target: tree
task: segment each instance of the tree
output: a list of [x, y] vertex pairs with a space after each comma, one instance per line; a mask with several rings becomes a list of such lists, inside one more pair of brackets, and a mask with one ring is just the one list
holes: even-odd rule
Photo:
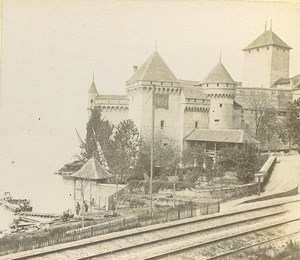
[[212, 167], [211, 160], [205, 152], [205, 150], [204, 146], [200, 144], [201, 145], [196, 144], [196, 145], [189, 146], [184, 148], [182, 154], [182, 163], [184, 167], [192, 167], [201, 169], [205, 168], [205, 169], [209, 168], [210, 170]]
[[274, 116], [274, 115], [271, 103], [269, 101], [269, 97], [263, 92], [262, 92], [258, 94], [253, 94], [249, 96], [244, 97], [242, 101], [244, 109], [252, 111], [251, 112], [251, 121], [253, 121], [253, 130], [250, 132], [253, 132], [255, 137], [257, 138], [261, 131], [260, 130], [270, 123]]
[[119, 175], [122, 181], [126, 180], [128, 176], [132, 171], [132, 169], [136, 167], [137, 162], [141, 143], [138, 130], [136, 126], [132, 120], [124, 120], [117, 125], [111, 145], [111, 151], [108, 157], [109, 163], [112, 169], [112, 171]]
[[291, 148], [291, 144], [295, 145], [300, 146], [300, 99], [299, 99], [290, 104], [288, 109], [286, 118], [285, 123], [281, 132], [281, 138], [284, 142], [289, 144], [289, 151]]
[[87, 124], [87, 130], [85, 142], [81, 144], [82, 151], [79, 157], [82, 160], [86, 161], [90, 158], [94, 156], [99, 162], [101, 159], [99, 156], [99, 146], [97, 146], [97, 141], [101, 147], [104, 157], [110, 152], [111, 148], [111, 138], [113, 131], [113, 126], [108, 122], [110, 121], [103, 119], [100, 107], [94, 107], [91, 112], [91, 116]]
[[248, 183], [254, 180], [254, 173], [257, 173], [261, 166], [261, 160], [257, 154], [257, 150], [255, 145], [245, 143], [242, 149], [234, 148], [222, 148], [219, 154], [218, 163], [222, 166], [224, 171], [235, 171], [239, 180], [244, 183]]
[[261, 122], [258, 127], [257, 132], [256, 139], [261, 143], [261, 147], [267, 150], [274, 148], [276, 149], [279, 143], [280, 146], [280, 137], [279, 139], [280, 131], [280, 125], [281, 123], [277, 115], [277, 112], [275, 108], [266, 108], [261, 117]]
[[[181, 156], [180, 149], [176, 140], [164, 136], [157, 133], [155, 137], [154, 152], [154, 178], [159, 176], [161, 177], [165, 176], [166, 177], [170, 175], [175, 175], [178, 170], [178, 166], [181, 160]], [[151, 150], [150, 147], [151, 147], [149, 142], [142, 142], [142, 143], [137, 163], [137, 167], [135, 168], [135, 172], [143, 175], [146, 180], [150, 175]]]
[[85, 212], [87, 212], [90, 205], [88, 205], [86, 201], [88, 194], [91, 194], [92, 186], [93, 182], [89, 177], [91, 173], [93, 170], [89, 164], [85, 164], [82, 169], [82, 170], [74, 174], [77, 176], [71, 175], [71, 178], [73, 178], [74, 184], [74, 200], [77, 201], [76, 206], [76, 213], [77, 215], [81, 215], [81, 224], [84, 228], [84, 224]]

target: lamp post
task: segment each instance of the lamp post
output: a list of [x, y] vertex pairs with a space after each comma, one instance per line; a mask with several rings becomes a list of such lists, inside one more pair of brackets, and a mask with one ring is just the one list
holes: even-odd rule
[[261, 182], [263, 182], [263, 178], [264, 174], [260, 173], [256, 173], [258, 174], [254, 174], [255, 178], [255, 182], [258, 183], [258, 196], [260, 196], [261, 188]]
[[153, 180], [154, 162], [154, 137], [155, 119], [155, 89], [156, 91], [155, 85], [152, 85], [152, 112], [151, 137], [151, 157], [150, 182], [150, 215], [152, 220], [153, 214]]

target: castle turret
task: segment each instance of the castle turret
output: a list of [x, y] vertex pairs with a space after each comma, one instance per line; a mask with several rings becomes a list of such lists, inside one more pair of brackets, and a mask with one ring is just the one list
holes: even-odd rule
[[266, 30], [261, 35], [245, 48], [243, 49], [244, 53], [243, 77], [242, 86], [248, 88], [248, 87], [259, 88], [267, 88], [271, 87], [273, 83], [277, 80], [281, 78], [289, 78], [289, 59], [290, 51], [291, 47], [289, 46], [274, 33], [270, 27], [270, 30]]
[[94, 107], [96, 103], [96, 99], [99, 94], [98, 93], [94, 80], [94, 74], [93, 76], [93, 80], [88, 92], [88, 103], [89, 117], [90, 115], [90, 109]]
[[232, 78], [222, 63], [220, 58], [220, 61], [205, 78], [201, 83], [202, 88], [204, 92], [211, 102], [209, 114], [209, 129], [229, 129], [233, 128], [233, 105], [235, 96], [236, 88], [236, 82]]
[[179, 119], [180, 109], [178, 104], [180, 103], [180, 83], [177, 79], [157, 51], [154, 51], [146, 61], [139, 67], [134, 66], [134, 73], [130, 79], [126, 83], [126, 89], [129, 101], [129, 117], [134, 121], [143, 137], [147, 139], [150, 136], [152, 112], [151, 113], [152, 104], [151, 99], [154, 87], [155, 85], [156, 100], [156, 104], [155, 127], [157, 132], [170, 137], [174, 137], [178, 138], [179, 134], [175, 131], [179, 131]]

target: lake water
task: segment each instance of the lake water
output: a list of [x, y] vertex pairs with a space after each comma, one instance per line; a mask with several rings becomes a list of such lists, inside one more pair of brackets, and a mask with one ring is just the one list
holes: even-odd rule
[[[73, 185], [72, 181], [65, 180], [60, 176], [53, 174], [48, 174], [50, 175], [32, 176], [34, 177], [32, 181], [25, 181], [20, 178], [9, 178], [8, 182], [4, 183], [1, 183], [0, 191], [1, 197], [4, 193], [4, 191], [10, 191], [12, 196], [15, 198], [26, 198], [31, 200], [31, 203], [35, 212], [60, 213], [68, 209], [73, 209]], [[2, 206], [0, 206], [0, 230], [7, 229], [9, 224], [12, 223], [14, 213], [7, 210]], [[26, 175], [26, 177], [30, 177], [30, 175]]]

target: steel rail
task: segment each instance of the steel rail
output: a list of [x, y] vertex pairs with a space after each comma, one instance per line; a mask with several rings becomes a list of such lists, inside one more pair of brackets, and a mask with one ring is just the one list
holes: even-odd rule
[[191, 245], [173, 250], [166, 252], [158, 254], [145, 258], [143, 259], [145, 260], [149, 260], [160, 259], [167, 256], [174, 255], [197, 248], [208, 245], [228, 239], [231, 239], [240, 236], [245, 235], [259, 231], [260, 231], [276, 227], [293, 222], [298, 221], [300, 220], [300, 218], [296, 218], [286, 221], [285, 221], [278, 223], [269, 225], [251, 230], [243, 232], [239, 232], [235, 234], [222, 237], [203, 242], [201, 242]]
[[279, 236], [275, 238], [270, 239], [260, 242], [246, 246], [233, 250], [220, 254], [207, 258], [206, 259], [206, 260], [210, 260], [222, 258], [222, 257], [232, 255], [238, 252], [243, 251], [245, 250], [253, 247], [262, 245], [273, 241], [277, 240], [294, 235], [298, 233], [300, 233], [300, 231], [296, 231], [291, 233]]
[[257, 220], [275, 216], [278, 215], [286, 213], [288, 211], [279, 211], [281, 212], [271, 213], [265, 214], [261, 216], [257, 216], [250, 218], [236, 221], [225, 224], [222, 224], [210, 227], [198, 229], [199, 230], [190, 231], [174, 235], [168, 236], [166, 237], [139, 243], [109, 251], [95, 254], [83, 257], [78, 258], [76, 259], [82, 260], [91, 259], [97, 257], [101, 257], [116, 253], [120, 253], [120, 252], [140, 247], [149, 245], [166, 241], [173, 239], [180, 238], [191, 235], [204, 232], [212, 231], [217, 229], [231, 226]]
[[[282, 202], [274, 204], [247, 209], [230, 212], [227, 212], [223, 214], [217, 213], [211, 216], [207, 215], [194, 218], [196, 219], [182, 219], [180, 223], [176, 223], [176, 221], [169, 222], [163, 224], [170, 224], [166, 226], [157, 226], [153, 225], [153, 227], [149, 229], [145, 230], [133, 230], [128, 234], [120, 234], [120, 236], [116, 237], [103, 238], [102, 235], [99, 235], [99, 239], [96, 239], [92, 241], [82, 241], [82, 244], [72, 245], [67, 245], [64, 247], [52, 248], [62, 244], [52, 245], [54, 246], [49, 246], [49, 250], [41, 252], [28, 252], [24, 251], [24, 254], [20, 255], [11, 255], [9, 259], [12, 260], [26, 259], [30, 259], [34, 257], [38, 257], [52, 254], [74, 249], [78, 249], [78, 248], [96, 244], [103, 242], [108, 242], [117, 239], [129, 237], [141, 234], [150, 233], [150, 232], [162, 230], [182, 226], [187, 225], [199, 222], [199, 223], [216, 219], [221, 219], [225, 217], [237, 215], [266, 209], [270, 208], [274, 208], [289, 204], [294, 203], [300, 202], [300, 198], [292, 201]], [[0, 256], [0, 260], [1, 259], [6, 256]], [[78, 241], [72, 241], [77, 243]]]

